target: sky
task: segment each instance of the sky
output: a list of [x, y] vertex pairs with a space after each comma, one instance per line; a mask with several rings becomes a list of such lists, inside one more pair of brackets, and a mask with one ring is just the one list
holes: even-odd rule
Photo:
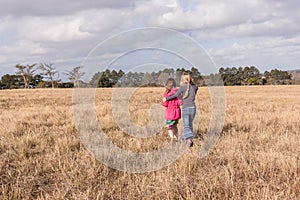
[[202, 74], [208, 74], [215, 71], [221, 67], [236, 67], [255, 66], [262, 72], [276, 68], [282, 70], [300, 69], [300, 2], [295, 0], [192, 0], [188, 1], [180, 0], [112, 0], [108, 1], [100, 0], [42, 0], [0, 0], [0, 76], [7, 73], [12, 74], [16, 72], [15, 64], [52, 63], [60, 73], [68, 71], [77, 66], [82, 65], [89, 75], [108, 68], [118, 67], [128, 71], [135, 69], [140, 69], [151, 66], [175, 67], [192, 64], [198, 67]]

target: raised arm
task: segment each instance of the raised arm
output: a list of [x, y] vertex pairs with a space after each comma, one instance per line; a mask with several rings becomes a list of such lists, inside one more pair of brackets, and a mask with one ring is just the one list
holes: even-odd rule
[[182, 94], [180, 93], [183, 93], [182, 87], [180, 87], [175, 94], [171, 95], [172, 96], [166, 97], [166, 99], [167, 101], [172, 99], [176, 98]]

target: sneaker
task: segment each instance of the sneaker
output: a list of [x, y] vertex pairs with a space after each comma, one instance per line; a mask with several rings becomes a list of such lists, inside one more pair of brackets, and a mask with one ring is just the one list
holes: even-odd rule
[[171, 142], [174, 143], [178, 142], [178, 139], [176, 137], [172, 137], [174, 138], [171, 138]]
[[186, 140], [186, 145], [187, 143], [188, 147], [192, 147], [193, 145], [193, 140], [190, 138]]

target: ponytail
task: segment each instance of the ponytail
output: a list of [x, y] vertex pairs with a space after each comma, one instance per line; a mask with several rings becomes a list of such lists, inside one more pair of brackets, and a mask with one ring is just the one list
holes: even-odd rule
[[193, 84], [193, 80], [188, 72], [183, 72], [181, 83], [186, 84], [187, 88], [187, 89], [183, 97], [183, 99], [187, 98], [189, 94], [190, 90], [190, 85]]

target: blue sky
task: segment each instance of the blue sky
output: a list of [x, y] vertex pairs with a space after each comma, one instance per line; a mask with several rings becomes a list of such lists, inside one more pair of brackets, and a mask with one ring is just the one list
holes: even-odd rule
[[[0, 76], [7, 73], [15, 73], [15, 64], [40, 63], [53, 63], [61, 73], [74, 67], [82, 64], [92, 50], [104, 41], [113, 36], [132, 29], [147, 27], [160, 27], [176, 31], [180, 34], [184, 34], [199, 45], [217, 67], [249, 66], [253, 65], [259, 68], [261, 72], [275, 68], [283, 70], [300, 69], [300, 2], [295, 0], [217, 0], [213, 1], [205, 0], [198, 1], [168, 0], [130, 0], [126, 1], [112, 0], [108, 1], [80, 0], [45, 0], [41, 1], [33, 0], [23, 0], [22, 2], [15, 0], [1, 0], [0, 5]], [[99, 51], [99, 59], [93, 67], [87, 65], [86, 70], [91, 74], [105, 68], [105, 63], [116, 58], [126, 51], [126, 47], [131, 50], [139, 42], [139, 47], [150, 47], [155, 43], [167, 40], [168, 34], [159, 39], [151, 38], [144, 38], [142, 45], [140, 40], [126, 40], [115, 44], [124, 45], [120, 48], [108, 46], [104, 52]], [[134, 55], [124, 60], [123, 67], [134, 67]], [[192, 58], [196, 50], [193, 48], [184, 50], [184, 56]], [[154, 59], [157, 65], [165, 63], [167, 58], [171, 60], [172, 56], [167, 56], [162, 61]], [[137, 54], [136, 58], [143, 60], [143, 54]], [[145, 59], [145, 67], [150, 61], [147, 55]], [[203, 70], [204, 75], [210, 71]], [[177, 46], [176, 39], [173, 45]], [[152, 54], [157, 56], [158, 51]], [[143, 66], [140, 61], [139, 65]]]

